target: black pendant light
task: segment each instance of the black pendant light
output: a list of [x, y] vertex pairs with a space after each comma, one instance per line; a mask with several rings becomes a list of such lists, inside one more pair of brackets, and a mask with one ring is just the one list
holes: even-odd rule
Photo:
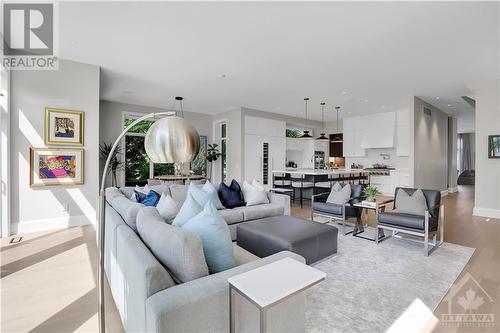
[[[305, 110], [306, 128], [308, 125], [308, 118], [307, 107], [309, 99], [307, 96], [305, 99], [304, 97], [305, 105]], [[309, 134], [309, 130], [305, 130], [304, 129], [303, 134], [300, 138], [301, 139], [312, 139], [313, 137]]]
[[333, 143], [342, 143], [343, 141], [343, 139], [339, 132], [339, 128], [338, 130], [339, 124], [339, 114], [340, 106], [337, 106], [335, 107], [336, 111], [336, 122], [337, 130], [331, 141]]
[[320, 105], [321, 105], [322, 119], [322, 123], [323, 129], [322, 127], [322, 132], [318, 138], [316, 138], [316, 141], [329, 141], [329, 139], [330, 138], [326, 137], [325, 128], [324, 111], [324, 107], [326, 103], [325, 102], [321, 102]]

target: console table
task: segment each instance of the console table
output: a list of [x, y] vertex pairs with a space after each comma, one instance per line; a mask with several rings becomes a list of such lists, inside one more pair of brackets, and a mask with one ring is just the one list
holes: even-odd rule
[[326, 273], [291, 258], [285, 258], [280, 260], [232, 277], [228, 278], [229, 288], [230, 333], [235, 332], [234, 309], [234, 298], [233, 293], [236, 292], [256, 306], [260, 312], [260, 333], [266, 332], [267, 328], [267, 310], [273, 306], [280, 303], [314, 285], [322, 281], [326, 278]]

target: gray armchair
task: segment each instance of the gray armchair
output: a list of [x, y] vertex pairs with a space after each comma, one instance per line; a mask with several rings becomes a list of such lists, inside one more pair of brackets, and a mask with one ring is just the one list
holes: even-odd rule
[[[424, 255], [428, 257], [429, 251], [429, 236], [433, 236], [433, 242], [430, 244], [435, 248], [444, 242], [444, 207], [441, 203], [441, 195], [440, 191], [432, 190], [422, 190], [425, 197], [428, 209], [422, 215], [418, 215], [395, 212], [385, 212], [377, 214], [378, 222], [378, 229], [388, 230], [392, 231], [392, 235], [395, 236], [400, 233], [423, 237], [424, 251]], [[410, 188], [402, 188], [398, 187], [395, 191], [394, 202], [394, 209], [397, 208], [397, 197], [398, 191], [404, 191], [411, 195], [418, 189]], [[440, 240], [438, 244], [437, 240], [437, 236], [439, 228]]]
[[364, 200], [363, 191], [364, 185], [351, 185], [351, 198], [342, 205], [327, 203], [326, 200], [330, 192], [323, 193], [312, 196], [311, 211], [311, 220], [314, 221], [314, 217], [315, 215], [327, 217], [338, 221], [342, 221], [342, 233], [345, 235], [352, 233], [353, 231], [346, 232], [346, 223], [348, 218], [357, 218], [357, 223], [361, 223], [361, 208], [353, 206], [353, 205]]

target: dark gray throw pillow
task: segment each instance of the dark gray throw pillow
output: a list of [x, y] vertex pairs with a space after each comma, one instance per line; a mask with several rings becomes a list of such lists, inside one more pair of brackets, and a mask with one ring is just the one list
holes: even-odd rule
[[399, 189], [396, 196], [396, 207], [393, 212], [410, 214], [417, 215], [425, 215], [425, 211], [428, 210], [426, 199], [424, 194], [421, 189], [416, 190], [411, 196], [403, 189]]
[[244, 201], [240, 186], [237, 181], [233, 179], [229, 187], [223, 181], [219, 187], [218, 192], [219, 198], [221, 202], [225, 208], [233, 208], [242, 206], [246, 206], [246, 202]]

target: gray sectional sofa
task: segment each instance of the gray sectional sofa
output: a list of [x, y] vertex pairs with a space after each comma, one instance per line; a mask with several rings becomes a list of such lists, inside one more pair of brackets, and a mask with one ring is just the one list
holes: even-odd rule
[[[126, 332], [229, 332], [228, 278], [289, 256], [304, 263], [304, 258], [291, 252], [286, 251], [261, 259], [239, 247], [233, 243], [236, 266], [229, 270], [195, 279], [184, 283], [176, 283], [168, 268], [162, 265], [145, 243], [137, 232], [137, 219], [148, 219], [139, 223], [154, 221], [166, 223], [154, 209], [143, 206], [130, 200], [134, 188], [109, 188], [105, 191], [107, 197], [105, 235], [105, 272], [110, 285], [112, 294], [120, 314]], [[288, 332], [303, 332], [305, 328], [305, 299], [302, 293], [287, 301], [277, 305], [270, 314], [268, 324], [269, 331]], [[244, 207], [219, 211], [224, 217], [232, 231], [233, 239], [236, 235], [236, 225], [252, 219], [290, 213], [289, 197], [276, 194], [269, 194], [271, 203], [252, 207]], [[237, 331], [258, 331], [259, 313], [256, 307], [241, 299], [236, 299]], [[175, 200], [181, 201], [186, 197], [187, 187], [180, 185], [173, 185], [168, 189]]]

